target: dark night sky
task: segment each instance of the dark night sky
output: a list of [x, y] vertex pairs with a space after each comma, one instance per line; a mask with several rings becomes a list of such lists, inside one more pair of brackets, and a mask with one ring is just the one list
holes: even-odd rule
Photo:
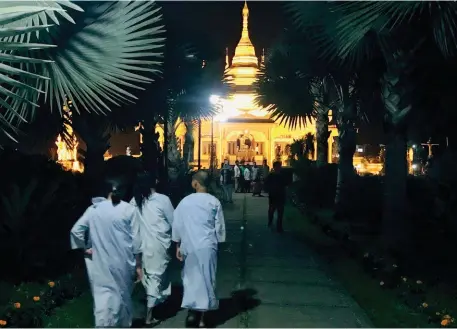
[[[189, 2], [174, 1], [161, 3], [168, 32], [182, 38], [189, 39], [194, 43], [200, 51], [213, 55], [223, 55], [226, 46], [229, 50], [232, 54], [241, 35], [242, 21], [242, 16], [241, 12], [244, 2], [238, 1], [227, 2], [223, 1], [217, 2]], [[259, 53], [263, 47], [267, 48], [280, 33], [282, 29], [284, 20], [283, 9], [283, 2], [272, 2], [256, 1], [247, 3], [250, 9], [249, 24], [250, 38]]]

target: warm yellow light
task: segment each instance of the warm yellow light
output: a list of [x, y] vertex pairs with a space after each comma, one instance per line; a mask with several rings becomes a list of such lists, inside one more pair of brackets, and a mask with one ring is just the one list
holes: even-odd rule
[[71, 104], [70, 100], [63, 105], [64, 114], [63, 115], [66, 119], [64, 126], [66, 133], [66, 135], [71, 136], [72, 141], [70, 149], [66, 142], [62, 140], [61, 134], [59, 134], [55, 143], [57, 147], [57, 162], [61, 164], [66, 170], [78, 172], [83, 172], [83, 166], [78, 160], [78, 147], [79, 143], [73, 131], [71, 124], [72, 123], [71, 116], [71, 112], [67, 104]]
[[211, 95], [209, 98], [210, 103], [213, 105], [214, 105], [218, 104], [220, 100], [220, 96], [218, 95]]

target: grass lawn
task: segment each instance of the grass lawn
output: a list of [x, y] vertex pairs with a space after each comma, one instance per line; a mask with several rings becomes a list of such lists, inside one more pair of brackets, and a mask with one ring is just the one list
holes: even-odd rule
[[47, 328], [94, 328], [92, 298], [90, 292], [86, 292], [79, 297], [67, 302], [62, 306], [56, 309], [54, 313], [49, 317], [45, 318], [43, 326]]
[[295, 232], [296, 237], [308, 245], [318, 253], [328, 264], [330, 270], [357, 302], [367, 313], [375, 327], [433, 327], [428, 322], [428, 316], [410, 308], [400, 302], [394, 292], [384, 289], [380, 286], [379, 281], [369, 276], [364, 270], [361, 264], [349, 257], [336, 240], [329, 237], [322, 232], [321, 228], [315, 225], [292, 204], [288, 204], [285, 211], [285, 227]]

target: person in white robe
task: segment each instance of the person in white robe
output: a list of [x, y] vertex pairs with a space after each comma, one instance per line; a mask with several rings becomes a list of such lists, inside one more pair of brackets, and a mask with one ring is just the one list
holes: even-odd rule
[[73, 249], [77, 249], [79, 247], [75, 247], [79, 244], [79, 238], [84, 238], [85, 244], [84, 248], [85, 252], [84, 255], [90, 287], [93, 295], [93, 282], [92, 277], [93, 273], [92, 264], [91, 245], [89, 233], [87, 229], [89, 226], [89, 221], [91, 214], [96, 207], [99, 203], [107, 199], [104, 197], [93, 197], [92, 200], [92, 204], [78, 220], [74, 225], [71, 232], [75, 232], [76, 235], [83, 233], [85, 237], [77, 237], [78, 241], [77, 243], [72, 233], [71, 240], [71, 245]]
[[165, 195], [156, 192], [156, 180], [155, 176], [149, 173], [142, 173], [138, 175], [134, 194], [135, 196], [130, 203], [135, 206], [135, 222], [138, 223], [141, 240], [143, 274], [143, 278], [142, 282], [146, 292], [147, 298], [147, 313], [145, 321], [147, 325], [155, 324], [159, 323], [160, 314], [154, 314], [154, 308], [165, 301], [171, 294], [171, 282], [167, 271], [170, 260], [171, 235], [174, 209], [170, 199]]
[[141, 260], [136, 255], [140, 254], [141, 248], [137, 226], [134, 222], [135, 207], [121, 200], [124, 191], [119, 181], [114, 180], [106, 182], [104, 187], [106, 198], [99, 198], [86, 211], [73, 227], [70, 235], [72, 249], [85, 249], [86, 255], [91, 255], [91, 260], [86, 261], [88, 275], [90, 279], [94, 305], [95, 327], [130, 327], [132, 323], [132, 305], [131, 296], [135, 276], [135, 267], [139, 276], [141, 277]]
[[219, 303], [215, 293], [216, 283], [217, 256], [218, 244], [225, 241], [226, 232], [222, 206], [218, 199], [206, 192], [209, 185], [209, 178], [207, 172], [199, 171], [193, 176], [192, 185], [196, 192], [184, 198], [175, 209], [172, 231], [172, 240], [178, 243], [175, 257], [184, 262], [182, 277], [184, 293], [181, 307], [189, 310], [186, 322], [187, 327], [205, 327], [204, 315], [206, 311], [218, 309]]

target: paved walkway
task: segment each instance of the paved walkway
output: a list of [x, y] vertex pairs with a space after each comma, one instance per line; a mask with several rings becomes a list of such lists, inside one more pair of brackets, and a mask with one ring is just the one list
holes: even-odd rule
[[[304, 245], [287, 234], [287, 222], [285, 222], [285, 233], [279, 234], [269, 231], [266, 226], [267, 198], [256, 198], [249, 195], [235, 194], [234, 204], [225, 206], [225, 215], [227, 231], [227, 242], [221, 248], [218, 263], [218, 295], [221, 300], [220, 310], [212, 315], [212, 322], [218, 327], [235, 328], [286, 327], [373, 327], [364, 312], [338, 283], [332, 280], [325, 272], [315, 254]], [[164, 306], [168, 319], [158, 326], [162, 328], [183, 327], [187, 311], [179, 310], [180, 296], [180, 279], [179, 264], [175, 262], [173, 266], [174, 297]]]

